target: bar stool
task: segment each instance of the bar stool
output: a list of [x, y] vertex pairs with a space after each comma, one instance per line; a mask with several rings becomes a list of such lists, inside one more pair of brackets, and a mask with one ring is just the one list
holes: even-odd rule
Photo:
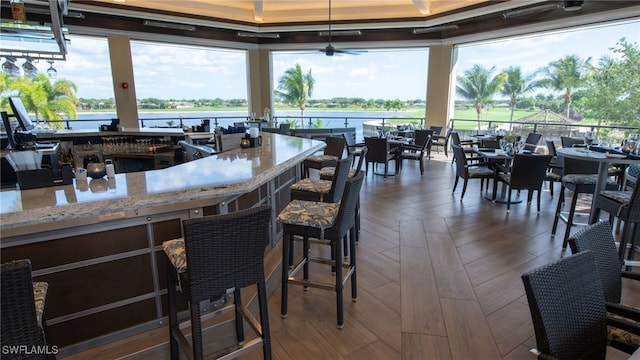
[[[32, 276], [31, 263], [27, 258], [4, 263], [0, 266], [1, 278], [1, 327], [0, 331], [1, 345], [3, 350], [10, 347], [17, 346], [37, 347], [48, 350], [41, 354], [34, 354], [28, 359], [55, 359], [53, 352], [48, 349], [43, 324], [43, 315], [48, 287], [47, 282], [33, 282]], [[2, 359], [25, 359], [25, 354], [7, 354], [3, 352]]]
[[325, 138], [326, 146], [322, 155], [313, 155], [306, 158], [302, 164], [304, 177], [309, 177], [309, 169], [311, 168], [319, 170], [324, 167], [331, 166], [336, 166], [337, 160], [342, 158], [343, 153], [346, 145], [346, 141], [344, 136], [335, 137], [329, 136]]
[[[562, 249], [562, 253], [566, 250], [571, 229], [575, 223], [573, 218], [577, 215], [576, 210], [577, 201], [580, 194], [593, 194], [595, 191], [595, 185], [597, 177], [598, 167], [598, 163], [564, 157], [562, 157], [563, 161], [563, 175], [561, 179], [561, 187], [554, 221], [552, 228], [551, 237], [554, 238], [559, 220], [561, 220], [566, 223], [566, 228], [563, 240]], [[572, 190], [573, 194], [568, 214], [561, 211], [562, 209], [565, 197], [565, 189]], [[619, 186], [614, 180], [608, 179], [604, 190], [616, 190]]]
[[[361, 172], [368, 149], [366, 146], [361, 146], [360, 153], [357, 165], [355, 169], [350, 169], [348, 174], [348, 178], [351, 178], [357, 175]], [[328, 167], [320, 169], [320, 179], [325, 180], [333, 180], [336, 168], [334, 167]], [[356, 206], [356, 242], [359, 242], [360, 222], [360, 202], [358, 198], [358, 202]]]
[[[172, 266], [167, 266], [168, 288], [170, 346], [172, 359], [179, 359], [179, 346], [183, 348], [190, 358], [203, 359], [203, 347], [200, 305], [202, 301], [223, 298], [233, 289], [234, 306], [223, 309], [219, 313], [235, 310], [237, 348], [227, 353], [224, 358], [239, 356], [262, 343], [264, 359], [271, 359], [271, 345], [267, 307], [267, 300], [264, 270], [264, 253], [268, 238], [271, 209], [267, 204], [257, 207], [232, 213], [185, 220], [183, 222], [184, 239], [176, 239], [163, 242], [162, 246]], [[190, 345], [179, 326], [176, 302], [176, 279], [190, 306], [191, 329], [193, 346]], [[259, 322], [241, 301], [241, 288], [256, 284], [260, 320]], [[259, 337], [248, 342], [244, 343], [243, 318]]]
[[345, 183], [350, 171], [351, 164], [353, 160], [351, 155], [345, 158], [337, 160], [335, 167], [335, 176], [330, 180], [305, 178], [298, 181], [291, 185], [290, 190], [292, 200], [302, 200], [328, 202], [339, 202], [343, 192]]
[[633, 261], [635, 246], [638, 238], [640, 219], [640, 183], [636, 183], [633, 190], [607, 191], [603, 191], [599, 194], [597, 194], [594, 205], [595, 209], [594, 222], [598, 220], [602, 209], [609, 214], [609, 222], [613, 227], [613, 218], [617, 217], [624, 222], [624, 226], [619, 247], [619, 259], [623, 261], [628, 243], [630, 247], [627, 259]]
[[[365, 173], [361, 173], [347, 181], [341, 203], [331, 203], [293, 200], [278, 214], [278, 219], [283, 225], [282, 283], [281, 314], [282, 318], [287, 318], [287, 306], [288, 284], [302, 285], [305, 289], [312, 287], [335, 291], [337, 308], [337, 324], [340, 329], [344, 327], [343, 304], [343, 288], [345, 283], [350, 280], [351, 284], [352, 301], [356, 301], [357, 295], [355, 239], [355, 210]], [[335, 282], [331, 283], [311, 280], [309, 276], [309, 262], [316, 262], [331, 266], [335, 273]], [[289, 261], [292, 241], [296, 235], [302, 237], [303, 247], [303, 252], [301, 260], [290, 268], [285, 265]], [[310, 256], [310, 238], [314, 238], [314, 243], [331, 246], [331, 259]], [[341, 240], [346, 239], [348, 235], [349, 241], [349, 262], [344, 265], [343, 260]], [[303, 269], [302, 279], [296, 278], [296, 274]]]

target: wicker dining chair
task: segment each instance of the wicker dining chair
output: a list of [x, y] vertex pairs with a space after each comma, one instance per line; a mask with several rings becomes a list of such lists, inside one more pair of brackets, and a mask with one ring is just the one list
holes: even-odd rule
[[488, 167], [488, 163], [477, 163], [469, 164], [466, 156], [462, 147], [456, 145], [452, 145], [456, 167], [456, 175], [452, 193], [454, 193], [457, 187], [460, 178], [464, 180], [460, 201], [464, 197], [469, 179], [480, 179], [481, 181], [480, 191], [482, 192], [484, 181], [487, 180], [487, 185], [489, 180], [494, 178], [494, 171]]
[[604, 296], [593, 255], [589, 250], [567, 257], [533, 270], [522, 275], [523, 282], [533, 323], [537, 347], [531, 351], [541, 359], [571, 360], [576, 359], [605, 359], [608, 345], [629, 353], [633, 352], [637, 348], [618, 338], [619, 330], [636, 333], [638, 325], [626, 318], [630, 314], [625, 312], [622, 316], [612, 313], [608, 314]]
[[497, 183], [502, 182], [508, 185], [507, 213], [510, 211], [512, 190], [528, 190], [528, 203], [532, 202], [533, 191], [537, 191], [537, 212], [540, 213], [541, 191], [547, 169], [551, 160], [551, 155], [519, 154], [515, 154], [509, 170], [499, 164], [495, 164], [498, 168], [503, 170], [503, 172], [498, 172], [493, 185], [493, 191], [494, 197], [497, 193]]
[[[343, 287], [350, 279], [352, 302], [357, 300], [355, 232], [355, 212], [365, 173], [360, 172], [357, 176], [348, 179], [343, 196], [339, 204], [294, 200], [289, 203], [278, 215], [278, 220], [283, 226], [282, 280], [281, 313], [282, 318], [286, 318], [288, 313], [288, 291], [289, 284], [301, 285], [305, 288], [312, 287], [334, 291], [336, 295], [337, 319], [338, 328], [342, 329], [344, 325]], [[331, 266], [332, 271], [336, 271], [332, 282], [310, 279], [309, 262], [315, 262]], [[290, 260], [293, 249], [292, 243], [295, 236], [302, 237], [302, 257], [297, 263], [290, 266], [286, 266]], [[331, 259], [313, 256], [310, 251], [311, 237], [315, 244], [331, 246]], [[349, 261], [345, 265], [343, 255], [343, 240], [348, 240], [344, 252], [349, 254]], [[297, 274], [303, 269], [302, 279]]]
[[[264, 270], [264, 252], [268, 242], [271, 208], [268, 204], [227, 214], [183, 220], [184, 238], [166, 241], [161, 245], [171, 264], [167, 268], [169, 316], [169, 328], [171, 359], [179, 359], [179, 346], [193, 359], [204, 359], [200, 303], [205, 300], [210, 300], [214, 308], [223, 306], [231, 289], [233, 293], [237, 344], [225, 356], [236, 356], [256, 347], [262, 345], [264, 359], [271, 359], [271, 344], [267, 305], [267, 294]], [[186, 339], [179, 326], [177, 309], [176, 288], [178, 284], [189, 303], [192, 340], [192, 346]], [[252, 314], [242, 302], [241, 288], [256, 285], [260, 321]], [[247, 322], [258, 337], [245, 342], [243, 321]]]
[[404, 160], [409, 160], [418, 161], [421, 175], [422, 177], [424, 174], [424, 159], [426, 154], [427, 159], [430, 158], [430, 149], [432, 140], [431, 135], [432, 134], [431, 130], [415, 130], [415, 138], [416, 144], [410, 144], [404, 145], [399, 157], [400, 165], [402, 169], [402, 164]]
[[[1, 314], [0, 334], [2, 353], [2, 359], [55, 359], [54, 351], [47, 348], [47, 343], [44, 331], [43, 315], [48, 284], [44, 282], [33, 282], [30, 259], [22, 259], [0, 264], [1, 282], [0, 310]], [[5, 350], [18, 346], [26, 346], [30, 349], [36, 348], [42, 352], [29, 355], [22, 353], [6, 353]]]

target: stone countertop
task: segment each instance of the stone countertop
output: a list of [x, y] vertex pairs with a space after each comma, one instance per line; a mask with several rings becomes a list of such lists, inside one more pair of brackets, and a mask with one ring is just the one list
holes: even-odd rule
[[319, 141], [276, 134], [262, 133], [263, 146], [245, 149], [239, 148], [164, 169], [132, 173], [118, 174], [112, 179], [90, 179], [86, 181], [76, 181], [71, 185], [25, 190], [7, 190], [0, 192], [0, 214], [3, 237], [14, 232], [8, 230], [23, 227], [37, 226], [45, 228], [57, 227], [50, 223], [62, 221], [85, 219], [90, 222], [121, 218], [149, 213], [151, 209], [163, 207], [188, 208], [195, 204], [215, 204], [229, 197], [249, 192], [290, 168], [300, 163], [309, 155], [324, 148], [325, 144]]

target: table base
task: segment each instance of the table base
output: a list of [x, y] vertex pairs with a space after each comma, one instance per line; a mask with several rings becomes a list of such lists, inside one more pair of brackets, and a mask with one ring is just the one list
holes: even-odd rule
[[[508, 203], [508, 195], [507, 193], [499, 192], [499, 193], [496, 197], [495, 202], [498, 203], [504, 203], [504, 204]], [[519, 195], [512, 195], [511, 202], [511, 204], [515, 204], [523, 202]], [[494, 201], [493, 196], [493, 192], [488, 192], [484, 194], [485, 199]]]

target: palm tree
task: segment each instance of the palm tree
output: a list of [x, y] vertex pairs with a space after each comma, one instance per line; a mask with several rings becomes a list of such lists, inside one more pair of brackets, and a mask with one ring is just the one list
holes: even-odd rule
[[566, 117], [569, 118], [570, 114], [570, 110], [571, 98], [574, 91], [584, 86], [587, 82], [594, 69], [591, 63], [591, 58], [583, 60], [576, 55], [568, 55], [568, 56], [552, 62], [545, 68], [540, 70], [543, 77], [540, 81], [540, 85], [548, 88], [552, 88], [559, 91], [564, 91], [564, 98]]
[[297, 105], [301, 111], [301, 127], [304, 127], [303, 116], [306, 104], [311, 96], [315, 81], [312, 75], [311, 69], [305, 74], [299, 64], [296, 64], [295, 67], [287, 69], [284, 74], [279, 80], [278, 88], [275, 92], [275, 95], [282, 101], [291, 105]]
[[528, 92], [532, 91], [538, 86], [537, 83], [531, 81], [532, 76], [523, 77], [520, 67], [511, 66], [504, 72], [507, 74], [507, 78], [502, 87], [501, 94], [510, 97], [510, 130], [512, 125], [513, 117], [518, 98]]
[[462, 97], [473, 102], [477, 113], [478, 127], [480, 131], [480, 121], [481, 113], [485, 105], [491, 103], [493, 97], [498, 91], [506, 79], [508, 74], [504, 73], [493, 76], [495, 70], [495, 66], [490, 69], [488, 69], [476, 64], [470, 69], [466, 71], [462, 77], [458, 77], [457, 94]]
[[[46, 75], [40, 73], [33, 79], [22, 77], [17, 79], [12, 85], [12, 89], [18, 91], [19, 95], [27, 110], [35, 113], [36, 120], [62, 120], [64, 115], [69, 119], [74, 119], [77, 117], [76, 108], [77, 99], [75, 93], [77, 89], [76, 85], [71, 81], [64, 79], [60, 79], [52, 83]], [[49, 125], [61, 126], [61, 122], [50, 123]]]

